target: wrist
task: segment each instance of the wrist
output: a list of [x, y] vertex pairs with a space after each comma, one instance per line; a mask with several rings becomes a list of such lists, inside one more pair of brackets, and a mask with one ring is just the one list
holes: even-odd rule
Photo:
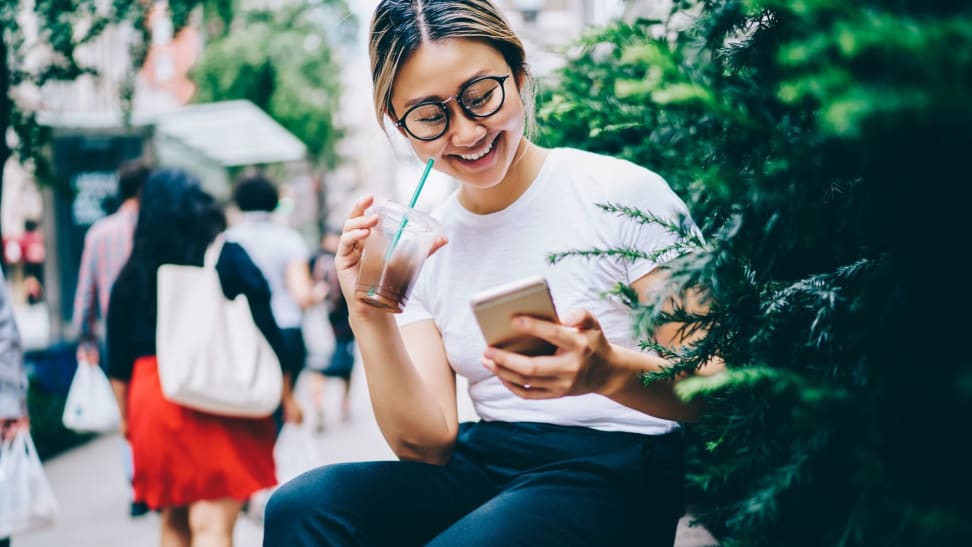
[[621, 393], [630, 387], [632, 383], [638, 382], [640, 369], [631, 366], [629, 350], [612, 345], [605, 359], [605, 373], [602, 381], [596, 393], [614, 400]]
[[376, 327], [386, 327], [389, 325], [397, 327], [393, 314], [372, 306], [365, 304], [357, 303], [353, 306], [349, 305], [349, 324], [356, 333], [360, 329], [364, 329]]

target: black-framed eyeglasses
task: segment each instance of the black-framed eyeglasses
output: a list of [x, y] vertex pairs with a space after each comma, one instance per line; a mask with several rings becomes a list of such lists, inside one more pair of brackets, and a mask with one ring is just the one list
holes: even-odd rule
[[456, 95], [443, 101], [429, 101], [420, 103], [408, 109], [395, 125], [404, 129], [407, 133], [418, 140], [429, 141], [439, 138], [448, 130], [450, 117], [447, 104], [454, 99], [465, 114], [470, 118], [479, 119], [491, 116], [501, 109], [505, 101], [505, 82], [510, 76], [486, 76], [475, 79], [465, 84]]

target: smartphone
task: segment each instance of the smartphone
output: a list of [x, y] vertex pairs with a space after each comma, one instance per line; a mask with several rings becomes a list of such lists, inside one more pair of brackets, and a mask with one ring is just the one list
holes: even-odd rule
[[512, 325], [512, 318], [520, 314], [552, 322], [559, 322], [552, 298], [546, 280], [541, 276], [533, 276], [493, 288], [476, 294], [471, 299], [472, 310], [488, 345], [509, 351], [529, 356], [550, 355], [556, 351], [556, 346], [545, 340], [524, 334]]

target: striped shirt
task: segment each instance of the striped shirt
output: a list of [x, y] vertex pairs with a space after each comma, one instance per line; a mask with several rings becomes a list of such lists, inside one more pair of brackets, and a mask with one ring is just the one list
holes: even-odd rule
[[78, 282], [74, 303], [73, 325], [82, 339], [93, 339], [95, 335], [95, 327], [99, 311], [101, 317], [106, 317], [111, 289], [114, 282], [128, 258], [131, 251], [138, 210], [137, 204], [125, 204], [115, 213], [96, 222], [87, 232], [81, 260]]

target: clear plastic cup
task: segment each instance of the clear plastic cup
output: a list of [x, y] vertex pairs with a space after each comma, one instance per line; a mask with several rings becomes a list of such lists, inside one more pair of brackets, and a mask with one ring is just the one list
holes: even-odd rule
[[406, 304], [421, 269], [435, 240], [445, 233], [440, 223], [425, 213], [388, 200], [379, 200], [372, 206], [371, 212], [379, 216], [379, 222], [365, 241], [355, 293], [356, 297], [368, 304], [392, 313], [400, 313]]

